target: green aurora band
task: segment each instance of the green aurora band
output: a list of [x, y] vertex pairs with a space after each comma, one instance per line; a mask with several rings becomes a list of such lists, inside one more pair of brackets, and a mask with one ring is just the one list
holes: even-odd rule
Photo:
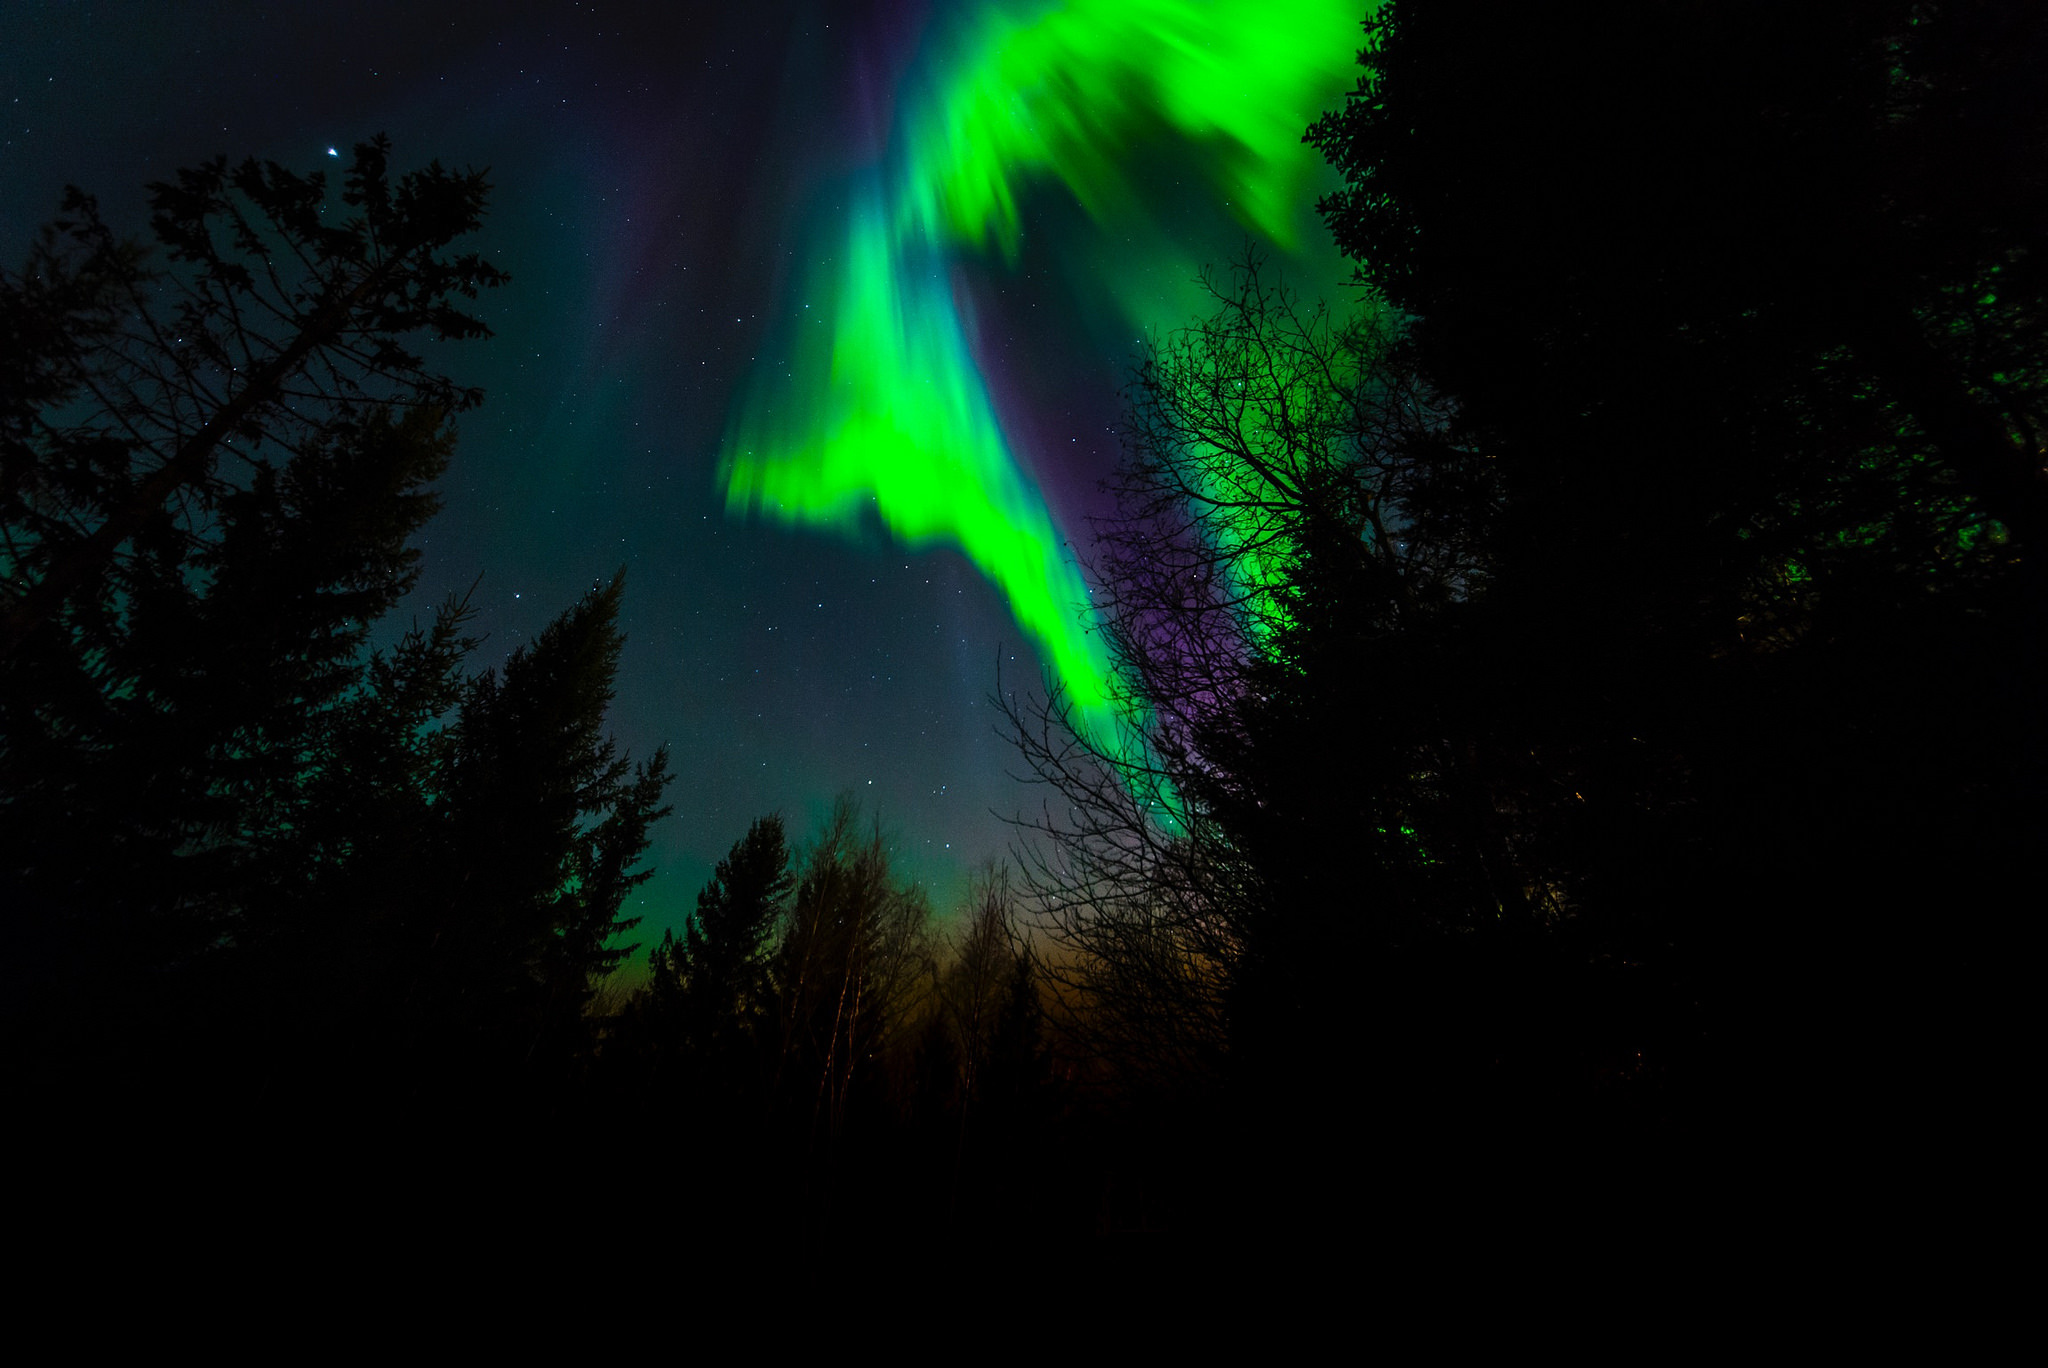
[[1063, 185], [1107, 242], [1134, 241], [1166, 265], [1172, 288], [1147, 294], [1103, 251], [1093, 281], [1138, 330], [1179, 327], [1201, 303], [1197, 253], [1217, 244], [1188, 242], [1154, 222], [1132, 186], [1131, 162], [1165, 132], [1196, 148], [1205, 190], [1239, 228], [1284, 253], [1297, 252], [1324, 169], [1302, 132], [1352, 86], [1363, 0], [1069, 0], [1057, 5], [983, 5], [925, 54], [935, 83], [905, 110], [876, 186], [854, 198], [841, 238], [817, 252], [806, 299], [830, 302], [793, 322], [788, 368], [757, 377], [730, 424], [721, 463], [729, 511], [858, 534], [870, 511], [906, 546], [954, 545], [1002, 591], [1092, 738], [1109, 747], [1124, 746], [1131, 703], [1119, 690], [1079, 568], [1067, 553], [1037, 483], [1008, 444], [967, 341], [949, 283], [948, 254], [993, 252], [1014, 265], [1033, 184]]

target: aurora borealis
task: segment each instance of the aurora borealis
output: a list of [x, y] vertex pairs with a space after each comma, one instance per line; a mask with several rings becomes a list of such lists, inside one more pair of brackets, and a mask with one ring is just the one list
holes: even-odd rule
[[[1300, 130], [1345, 87], [1342, 39], [1354, 21], [1349, 6], [1318, 0], [1279, 5], [1075, 1], [1020, 12], [989, 6], [968, 11], [958, 35], [932, 41], [928, 83], [915, 94], [884, 156], [880, 190], [858, 196], [838, 258], [821, 254], [819, 290], [831, 316], [806, 316], [790, 343], [789, 371], [772, 387], [784, 407], [756, 393], [735, 429], [724, 466], [731, 508], [827, 526], [854, 526], [869, 502], [899, 543], [955, 545], [997, 586], [1089, 727], [1108, 736], [1113, 685], [1088, 613], [1086, 588], [1024, 466], [1005, 438], [962, 330], [945, 264], [948, 250], [996, 251], [1008, 265], [1017, 262], [1033, 181], [1063, 185], [1099, 234], [1124, 235], [1151, 215], [1128, 170], [1153, 125], [1212, 150], [1201, 166], [1209, 195], [1231, 205], [1244, 231], [1282, 250], [1296, 246], [1295, 209], [1308, 200], [1314, 158], [1301, 145]], [[1180, 319], [1149, 301], [1128, 309], [1140, 330], [1174, 326]], [[1114, 278], [1082, 283], [1116, 296]]]
[[470, 591], [490, 662], [623, 562], [628, 568], [627, 645], [611, 726], [637, 755], [668, 741], [682, 779], [653, 852], [662, 875], [645, 890], [643, 939], [676, 922], [711, 862], [760, 813], [781, 809], [799, 832], [842, 789], [868, 799], [943, 907], [969, 864], [1002, 853], [1010, 834], [996, 817], [1037, 803], [988, 717], [987, 695], [1052, 675], [1103, 726], [1111, 692], [1083, 575], [1098, 481], [1114, 462], [1117, 391], [1141, 336], [1179, 326], [1202, 306], [1199, 271], [1260, 243], [1305, 293], [1335, 295], [1347, 276], [1312, 215], [1327, 172], [1300, 133], [1352, 83], [1361, 0], [1068, 0], [1068, 4], [764, 4], [712, 20], [599, 4], [368, 4], [327, 11], [237, 5], [24, 4], [0, 21], [0, 237], [18, 257], [68, 181], [98, 193], [112, 222], [143, 230], [143, 185], [221, 151], [313, 169], [329, 150], [386, 130], [398, 163], [490, 166], [496, 190], [480, 247], [514, 277], [484, 310], [496, 338], [434, 359], [489, 397], [468, 420], [427, 551], [418, 608]]

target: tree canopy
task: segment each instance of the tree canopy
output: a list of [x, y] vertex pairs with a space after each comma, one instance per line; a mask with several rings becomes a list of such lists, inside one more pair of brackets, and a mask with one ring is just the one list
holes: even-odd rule
[[[1464, 420], [1497, 440], [1527, 511], [1530, 559], [1554, 556], [1558, 542], [1596, 542], [1617, 561], [1645, 557], [1651, 582], [1697, 597], [1687, 562], [1819, 553], [1829, 537], [1887, 541], [1918, 565], [1943, 544], [1952, 560], [1981, 545], [1987, 517], [2033, 542], [2048, 534], [2041, 469], [2043, 233], [2048, 227], [2048, 128], [2030, 72], [2047, 36], [2038, 7], [1995, 0], [1947, 3], [1673, 4], [1498, 9], [1457, 0], [1393, 0], [1368, 26], [1359, 91], [1310, 132], [1348, 182], [1320, 207], [1363, 277], [1413, 320], [1413, 346], [1427, 376], [1458, 399]], [[1533, 447], [1580, 450], [1582, 477], [1523, 457]]]
[[99, 581], [120, 590], [118, 559], [190, 530], [190, 517], [244, 480], [243, 470], [289, 457], [373, 407], [407, 403], [455, 413], [482, 398], [429, 368], [411, 347], [418, 333], [445, 340], [487, 337], [489, 329], [454, 303], [508, 279], [478, 254], [447, 251], [481, 222], [488, 189], [484, 172], [451, 173], [436, 163], [391, 182], [387, 139], [357, 145], [335, 215], [323, 173], [300, 174], [252, 158], [231, 169], [221, 157], [151, 187], [152, 226], [163, 264], [101, 222], [96, 200], [73, 186], [58, 218], [42, 231], [24, 272], [0, 279], [0, 309], [9, 320], [0, 355], [9, 394], [0, 494], [7, 533], [6, 599], [0, 602], [0, 649], [12, 654], [32, 632]]
[[382, 139], [359, 146], [336, 215], [318, 176], [216, 160], [153, 189], [154, 229], [170, 260], [160, 275], [75, 190], [22, 273], [0, 275], [6, 390], [4, 517], [9, 645], [0, 665], [0, 891], [28, 951], [10, 959], [20, 1066], [53, 1078], [122, 1074], [168, 1087], [192, 1069], [317, 1076], [342, 1068], [392, 1089], [456, 1054], [475, 1078], [587, 1053], [591, 995], [630, 949], [617, 943], [668, 779], [665, 752], [635, 766], [603, 734], [622, 641], [617, 624], [624, 578], [597, 587], [497, 669], [466, 676], [466, 608], [453, 602], [384, 651], [369, 650], [370, 634], [418, 581], [416, 534], [439, 507], [433, 488], [455, 450], [452, 415], [481, 397], [425, 365], [407, 339], [485, 335], [451, 300], [504, 280], [492, 266], [446, 248], [481, 220], [485, 182], [432, 167], [390, 182]]

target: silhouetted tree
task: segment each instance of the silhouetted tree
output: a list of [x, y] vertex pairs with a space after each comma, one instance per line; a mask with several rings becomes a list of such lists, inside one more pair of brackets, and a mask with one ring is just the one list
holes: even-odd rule
[[2048, 116], [2034, 74], [2048, 39], [2040, 7], [2007, 2], [1601, 5], [1504, 11], [1454, 0], [1392, 0], [1369, 25], [1359, 93], [1310, 132], [1348, 181], [1322, 208], [1365, 280], [1412, 320], [1408, 343], [1420, 374], [1445, 395], [1452, 445], [1485, 452], [1498, 470], [1498, 506], [1481, 533], [1490, 586], [1459, 630], [1464, 709], [1495, 812], [1509, 814], [1525, 864], [1554, 874], [1580, 924], [1600, 924], [1621, 961], [1655, 964], [1668, 999], [1704, 999], [1731, 1090], [1780, 1083], [1785, 1104], [1816, 1091], [1793, 1046], [1890, 1011], [1841, 994], [1903, 972], [1885, 947], [1904, 925], [1943, 935], [1927, 908], [1981, 904], [2030, 871], [2048, 791], [2038, 690], [2048, 497], [2041, 439], [2048, 347]]
[[1096, 597], [1144, 727], [1121, 755], [1083, 742], [1059, 713], [1014, 722], [1032, 768], [1058, 792], [1033, 882], [1052, 934], [1075, 953], [1054, 970], [1114, 1051], [1182, 1079], [1213, 1071], [1226, 1056], [1338, 1053], [1363, 1025], [1346, 989], [1396, 945], [1529, 911], [1517, 872], [1503, 868], [1506, 845], [1471, 814], [1475, 799], [1442, 723], [1437, 636], [1485, 568], [1462, 534], [1477, 521], [1439, 516], [1443, 481], [1411, 451], [1426, 441], [1483, 497], [1485, 472], [1460, 470], [1441, 434], [1441, 404], [1401, 365], [1385, 320], [1340, 321], [1263, 279], [1254, 259], [1214, 287], [1219, 312], [1152, 348], [1131, 384], [1116, 516], [1101, 528]]
[[971, 879], [967, 905], [946, 957], [936, 963], [936, 991], [920, 1068], [920, 1106], [936, 1106], [950, 1114], [956, 1160], [981, 1112], [989, 1108], [991, 1125], [1007, 1126], [1026, 1094], [1039, 1082], [1042, 1015], [1031, 951], [1008, 866], [991, 864]]
[[[1462, 0], [1394, 0], [1370, 23], [1360, 92], [1310, 133], [1348, 179], [1322, 206], [1341, 244], [1385, 297], [1410, 314], [1422, 367], [1481, 428], [1553, 449], [1574, 442], [1618, 489], [1576, 521], [1627, 557], [1661, 539], [1691, 558], [1773, 511], [1828, 530], [1948, 544], [1989, 514], [2033, 540], [2047, 532], [2048, 480], [2041, 469], [2043, 226], [2048, 220], [2048, 124], [2031, 73], [2048, 40], [2039, 7], [2005, 0], [1609, 5], [1500, 14]], [[1579, 481], [1525, 513], [1558, 543], [1556, 516], [1587, 492]], [[1525, 502], [1549, 487], [1513, 446], [1500, 451]]]
[[937, 993], [956, 1045], [962, 1104], [970, 1105], [982, 1087], [984, 1073], [994, 1052], [997, 1030], [1014, 983], [1013, 967], [1022, 958], [1007, 867], [990, 867], [978, 875], [971, 886], [965, 924], [953, 941], [951, 960], [940, 968]]
[[623, 640], [616, 623], [625, 579], [622, 572], [545, 628], [530, 648], [516, 649], [501, 671], [489, 670], [469, 682], [455, 721], [445, 803], [447, 841], [445, 900], [418, 929], [436, 999], [466, 1022], [495, 1030], [508, 1023], [530, 1053], [542, 1043], [581, 1048], [586, 1007], [597, 983], [632, 950], [612, 941], [639, 920], [622, 915], [625, 898], [651, 874], [634, 870], [648, 843], [648, 826], [669, 810], [660, 802], [668, 780], [666, 751], [635, 767], [602, 732]]
[[359, 146], [342, 200], [356, 214], [325, 216], [324, 182], [271, 165], [211, 163], [152, 189], [156, 235], [170, 256], [162, 271], [101, 221], [91, 197], [67, 191], [63, 216], [41, 233], [22, 274], [1, 273], [0, 551], [7, 577], [0, 613], [0, 802], [9, 826], [14, 899], [80, 963], [97, 957], [163, 967], [246, 931], [236, 920], [285, 861], [259, 869], [251, 832], [277, 832], [330, 711], [355, 683], [367, 631], [414, 583], [416, 558], [407, 541], [438, 506], [430, 490], [453, 448], [445, 416], [478, 397], [425, 368], [404, 346], [407, 334], [482, 335], [448, 300], [503, 280], [487, 262], [440, 253], [482, 214], [484, 180], [430, 168], [390, 184], [383, 140]]
[[0, 605], [0, 651], [11, 656], [42, 623], [63, 617], [57, 640], [90, 627], [98, 601], [125, 591], [119, 560], [199, 531], [205, 510], [244, 480], [239, 465], [287, 458], [368, 408], [402, 401], [454, 412], [481, 398], [430, 370], [406, 344], [413, 333], [448, 339], [487, 336], [489, 330], [450, 302], [504, 282], [503, 274], [474, 254], [444, 256], [448, 244], [479, 226], [488, 189], [482, 173], [451, 174], [435, 164], [390, 183], [385, 138], [357, 145], [341, 199], [354, 214], [329, 218], [325, 178], [250, 160], [230, 171], [223, 157], [151, 187], [154, 234], [169, 256], [168, 273], [150, 270], [144, 252], [114, 237], [88, 194], [69, 189], [60, 219], [43, 231], [23, 276], [3, 282], [9, 324], [2, 363], [21, 387], [8, 399], [0, 512], [6, 524], [7, 593]]
[[414, 535], [438, 507], [432, 488], [454, 446], [447, 413], [477, 396], [428, 371], [401, 345], [406, 334], [480, 335], [446, 300], [501, 279], [483, 262], [437, 254], [481, 212], [482, 180], [429, 170], [388, 185], [382, 141], [359, 148], [344, 201], [360, 213], [328, 225], [317, 180], [250, 164], [230, 176], [218, 162], [156, 190], [157, 227], [179, 270], [153, 278], [76, 195], [23, 276], [0, 278], [0, 367], [24, 383], [5, 399], [5, 548], [17, 635], [0, 668], [0, 892], [28, 954], [9, 958], [15, 1063], [89, 1086], [108, 1068], [179, 1094], [177, 1076], [197, 1070], [320, 1091], [349, 1071], [366, 1086], [427, 1091], [581, 1051], [593, 986], [627, 951], [614, 944], [667, 779], [665, 754], [635, 768], [602, 733], [618, 660], [620, 579], [593, 592], [496, 671], [465, 679], [464, 607], [453, 603], [386, 653], [364, 654], [370, 629], [416, 582]]
[[980, 1229], [991, 1234], [1041, 1227], [1049, 1213], [1031, 1209], [1029, 1195], [1059, 1181], [1046, 1177], [1054, 1090], [1044, 1047], [1044, 1014], [1029, 941], [1007, 867], [991, 864], [974, 875], [955, 929], [933, 967], [937, 979], [917, 1039], [908, 1132], [919, 1156], [919, 1184], [927, 1191], [926, 1220], [957, 1231]]
[[647, 1031], [698, 1061], [720, 1061], [728, 1065], [772, 1036], [774, 1003], [768, 976], [774, 937], [787, 914], [789, 897], [795, 886], [781, 817], [773, 815], [757, 819], [718, 864], [712, 879], [698, 894], [696, 910], [679, 941], [669, 932], [652, 954], [652, 976], [640, 1001]]
[[779, 1027], [778, 1087], [787, 1109], [829, 1143], [841, 1137], [858, 1109], [879, 1109], [888, 1105], [891, 1058], [899, 1045], [908, 1045], [918, 1003], [930, 984], [929, 909], [921, 889], [896, 882], [879, 825], [862, 837], [858, 804], [842, 797], [806, 858], [771, 964]]
[[278, 907], [326, 858], [313, 846], [305, 794], [363, 673], [361, 654], [370, 626], [412, 586], [417, 556], [406, 543], [436, 507], [428, 487], [445, 465], [453, 440], [434, 411], [417, 408], [396, 422], [380, 412], [332, 429], [281, 470], [260, 468], [247, 488], [223, 496], [212, 537], [167, 537], [145, 548], [123, 568], [124, 589], [66, 615], [64, 643], [54, 626], [0, 666], [0, 793], [8, 898], [43, 951], [30, 962], [52, 991], [76, 992], [76, 975], [106, 975], [133, 988], [223, 946], [267, 937], [257, 909]]

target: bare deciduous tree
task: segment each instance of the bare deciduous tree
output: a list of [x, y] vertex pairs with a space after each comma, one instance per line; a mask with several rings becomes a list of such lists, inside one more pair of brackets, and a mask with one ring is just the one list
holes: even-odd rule
[[813, 1123], [830, 1139], [842, 1133], [855, 1094], [880, 1085], [884, 1058], [900, 1044], [932, 979], [928, 902], [921, 888], [896, 882], [879, 822], [862, 835], [859, 804], [843, 797], [807, 857], [771, 968], [780, 1019], [779, 1085], [809, 1106]]
[[[1285, 906], [1316, 879], [1287, 883], [1292, 846], [1271, 841], [1285, 814], [1342, 801], [1348, 735], [1336, 740], [1325, 770], [1276, 741], [1276, 716], [1314, 726], [1348, 702], [1361, 683], [1311, 655], [1410, 627], [1468, 594], [1480, 576], [1476, 532], [1491, 496], [1479, 456], [1441, 448], [1442, 405], [1399, 364], [1392, 327], [1371, 313], [1349, 319], [1301, 303], [1252, 256], [1210, 283], [1216, 314], [1149, 347], [1129, 389], [1115, 515], [1099, 529], [1094, 592], [1125, 694], [1125, 734], [1111, 742], [1087, 734], [1057, 691], [1036, 704], [1009, 693], [998, 698], [1030, 775], [1052, 791], [1038, 815], [1021, 823], [1033, 836], [1025, 870], [1043, 933], [1054, 945], [1047, 971], [1087, 1022], [1094, 1046], [1143, 1071], [1179, 1078], [1212, 1075], [1230, 1051], [1247, 985], [1302, 947], [1275, 924], [1312, 917], [1353, 932], [1333, 909]], [[1388, 848], [1396, 864], [1410, 824], [1388, 791], [1312, 827], [1363, 826], [1351, 844]], [[1439, 759], [1400, 751], [1406, 740], [1381, 744], [1378, 768], [1426, 777]]]

